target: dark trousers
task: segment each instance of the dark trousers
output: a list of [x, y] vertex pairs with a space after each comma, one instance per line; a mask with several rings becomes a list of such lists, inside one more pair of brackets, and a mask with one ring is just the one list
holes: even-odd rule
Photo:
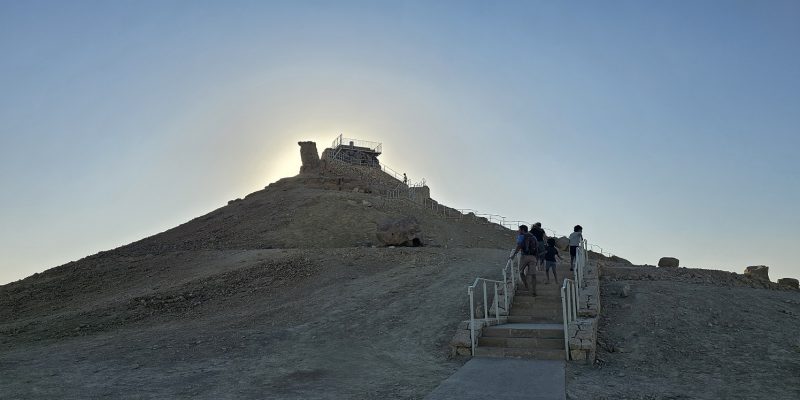
[[570, 246], [569, 252], [570, 251], [571, 266], [570, 270], [574, 270], [575, 264], [575, 260], [578, 246]]

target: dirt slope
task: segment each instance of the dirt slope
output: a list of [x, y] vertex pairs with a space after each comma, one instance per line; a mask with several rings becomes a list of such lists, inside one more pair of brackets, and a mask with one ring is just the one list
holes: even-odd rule
[[[61, 287], [58, 281], [35, 284], [24, 291], [32, 300], [9, 321], [7, 312], [0, 321], [0, 390], [5, 398], [90, 398], [108, 396], [115, 398], [420, 398], [461, 365], [448, 359], [446, 344], [459, 320], [466, 314], [466, 283], [477, 275], [494, 275], [507, 252], [500, 250], [464, 249], [382, 249], [219, 251], [169, 255], [132, 268], [120, 268], [102, 278], [110, 280], [107, 286], [68, 287], [73, 293], [92, 288], [59, 304], [47, 298]], [[19, 302], [4, 290], [0, 310]], [[150, 276], [131, 271], [146, 268]], [[126, 279], [136, 275], [137, 283]]]
[[[598, 365], [590, 367], [570, 365], [569, 396], [573, 399], [799, 399], [800, 394], [800, 291], [758, 289], [762, 285], [740, 275], [727, 272], [692, 269], [667, 269], [648, 267], [606, 267], [601, 285], [603, 306], [599, 337]], [[625, 299], [619, 295], [623, 284], [630, 284], [632, 294]]]
[[[329, 398], [421, 398], [461, 364], [448, 358], [447, 342], [467, 310], [466, 286], [476, 275], [496, 277], [515, 238], [512, 231], [473, 220], [444, 219], [407, 201], [387, 201], [376, 194], [341, 190], [342, 177], [288, 178], [178, 227], [131, 244], [84, 258], [0, 287], [0, 392], [3, 398]], [[426, 247], [417, 248], [376, 248], [375, 225], [381, 218], [409, 215], [419, 219]], [[352, 178], [352, 185], [365, 186], [364, 181]]]
[[132, 255], [154, 254], [180, 250], [212, 250], [287, 248], [335, 248], [378, 245], [375, 235], [376, 224], [383, 218], [409, 215], [418, 218], [427, 245], [441, 247], [460, 247], [507, 248], [510, 231], [494, 224], [476, 224], [473, 219], [456, 220], [439, 218], [429, 210], [405, 200], [387, 200], [377, 194], [325, 189], [304, 184], [303, 179], [298, 177], [282, 180], [244, 198], [165, 232], [117, 249], [121, 254]]

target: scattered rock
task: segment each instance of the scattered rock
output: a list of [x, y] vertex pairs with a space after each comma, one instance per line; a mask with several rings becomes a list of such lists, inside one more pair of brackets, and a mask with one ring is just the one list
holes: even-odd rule
[[622, 298], [629, 297], [631, 288], [629, 284], [624, 284], [620, 293], [620, 297], [624, 297]]
[[799, 279], [789, 278], [781, 278], [776, 282], [782, 287], [786, 287], [796, 289], [800, 288], [800, 281], [797, 280]]
[[769, 266], [760, 265], [758, 266], [749, 266], [745, 269], [744, 274], [745, 276], [755, 280], [770, 281], [768, 274]]
[[363, 205], [367, 207], [372, 207], [372, 203], [366, 200], [363, 200], [362, 202], [362, 206]]
[[663, 257], [659, 260], [658, 265], [658, 267], [671, 268], [677, 268], [679, 265], [679, 261], [677, 258], [669, 257]]

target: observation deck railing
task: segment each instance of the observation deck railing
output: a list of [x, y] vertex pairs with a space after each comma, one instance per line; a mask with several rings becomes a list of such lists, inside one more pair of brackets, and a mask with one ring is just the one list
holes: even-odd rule
[[371, 151], [379, 154], [382, 153], [382, 143], [349, 138], [344, 137], [341, 133], [333, 142], [331, 148], [335, 150], [340, 146], [345, 146], [365, 148]]

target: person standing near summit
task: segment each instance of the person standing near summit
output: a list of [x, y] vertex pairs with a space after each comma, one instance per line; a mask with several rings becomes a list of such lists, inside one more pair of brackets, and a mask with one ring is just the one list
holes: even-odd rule
[[529, 232], [527, 225], [521, 225], [518, 230], [517, 245], [513, 253], [509, 258], [509, 260], [514, 258], [520, 251], [522, 254], [519, 265], [520, 276], [527, 290], [529, 287], [527, 280], [528, 275], [532, 276], [532, 280], [531, 291], [533, 296], [536, 296], [536, 284], [537, 284], [535, 267], [537, 262], [536, 255], [538, 247], [536, 237]]
[[571, 265], [570, 271], [574, 271], [575, 263], [575, 259], [577, 252], [577, 248], [580, 246], [583, 239], [582, 234], [582, 226], [576, 225], [573, 232], [569, 237], [569, 249], [570, 253]]

